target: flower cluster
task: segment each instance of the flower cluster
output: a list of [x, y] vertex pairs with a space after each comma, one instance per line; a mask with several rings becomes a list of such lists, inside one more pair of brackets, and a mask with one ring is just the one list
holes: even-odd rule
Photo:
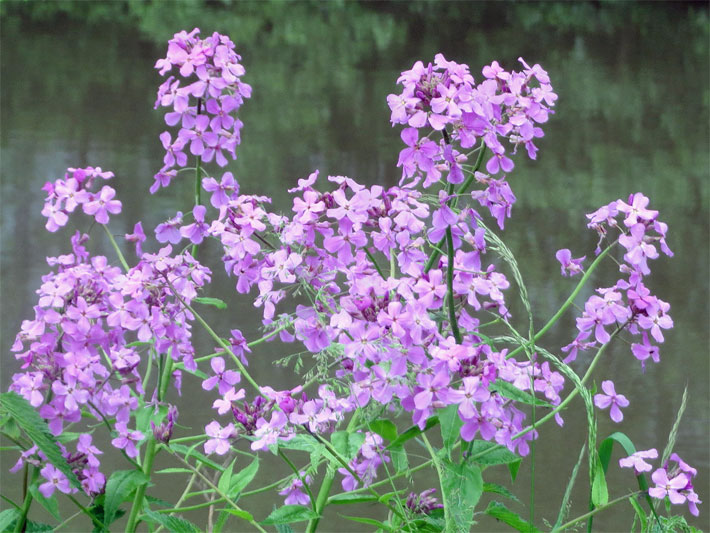
[[[658, 211], [646, 209], [649, 201], [642, 193], [631, 194], [627, 202], [617, 200], [588, 215], [589, 222], [588, 227], [595, 230], [600, 236], [600, 242], [609, 236], [611, 230], [619, 231], [618, 243], [626, 250], [619, 270], [625, 276], [610, 287], [600, 288], [585, 302], [583, 315], [577, 319], [578, 334], [572, 343], [561, 349], [569, 354], [564, 362], [574, 361], [579, 350], [587, 350], [606, 344], [611, 338], [610, 329], [625, 330], [641, 338], [639, 342], [630, 343], [632, 354], [644, 365], [649, 358], [655, 362], [660, 361], [658, 345], [653, 344], [649, 336], [657, 343], [664, 343], [663, 329], [673, 328], [673, 322], [669, 313], [670, 305], [652, 294], [643, 282], [643, 278], [650, 273], [647, 260], [658, 258], [657, 243], [667, 256], [673, 256], [666, 242], [667, 225], [658, 220]], [[602, 252], [598, 246], [597, 254]], [[624, 219], [619, 224], [618, 218]]]
[[[111, 444], [131, 458], [138, 454], [137, 446], [146, 435], [129, 427], [132, 415], [139, 406], [138, 397], [145, 392], [137, 368], [142, 359], [168, 354], [173, 360], [183, 362], [186, 368], [194, 369], [190, 324], [192, 319], [178, 299], [191, 301], [199, 288], [210, 280], [210, 271], [186, 253], [172, 256], [169, 246], [154, 254], [143, 254], [137, 265], [123, 274], [119, 268], [111, 266], [104, 256], [91, 256], [85, 247], [88, 237], [77, 232], [72, 239], [72, 253], [48, 258], [48, 264], [57, 269], [43, 277], [34, 319], [23, 322], [12, 348], [22, 365], [22, 372], [14, 374], [10, 389], [23, 396], [47, 422], [53, 435], [59, 436], [69, 424], [80, 422], [84, 410], [97, 420], [114, 419], [116, 435]], [[77, 442], [77, 450], [70, 462], [88, 494], [102, 492], [103, 476], [98, 470], [100, 452], [90, 445], [90, 434]], [[41, 474], [61, 491], [64, 486], [60, 473], [46, 466]], [[167, 424], [158, 428], [162, 441], [169, 438], [176, 415], [176, 410], [169, 415]], [[74, 171], [71, 181], [84, 171]], [[76, 454], [89, 459], [79, 461]]]
[[241, 142], [240, 133], [242, 122], [232, 115], [251, 94], [251, 87], [240, 80], [245, 71], [240, 62], [241, 58], [234, 50], [235, 44], [227, 37], [216, 33], [204, 39], [199, 38], [200, 31], [196, 28], [189, 33], [183, 32], [177, 33], [169, 43], [166, 57], [157, 61], [156, 66], [162, 76], [176, 67], [179, 74], [169, 76], [159, 88], [155, 107], [167, 107], [173, 109], [164, 116], [167, 126], [181, 126], [174, 140], [169, 131], [162, 132], [160, 139], [166, 152], [163, 161], [164, 165], [154, 177], [155, 181], [150, 190], [152, 194], [162, 187], [166, 187], [177, 175], [179, 169], [187, 165], [187, 151], [205, 162], [215, 161], [222, 168], [228, 163], [227, 154], [236, 160], [236, 147]]
[[68, 168], [63, 179], [58, 179], [53, 182], [47, 182], [42, 189], [48, 194], [41, 214], [47, 218], [46, 229], [51, 232], [55, 232], [67, 224], [69, 214], [73, 213], [78, 206], [82, 207], [84, 213], [93, 216], [98, 223], [107, 224], [109, 220], [109, 214], [116, 214], [120, 213], [122, 205], [119, 200], [114, 199], [116, 192], [112, 187], [105, 185], [98, 191], [91, 191], [98, 179], [107, 180], [115, 176], [112, 172], [104, 171], [99, 167], [89, 167], [85, 168]]
[[[699, 516], [698, 504], [702, 503], [693, 487], [692, 480], [697, 474], [697, 470], [684, 462], [676, 453], [672, 453], [661, 469], [656, 469], [651, 476], [655, 485], [647, 491], [651, 497], [663, 500], [667, 497], [672, 504], [679, 505], [687, 503], [690, 512], [695, 516]], [[634, 468], [636, 475], [651, 471], [653, 466], [644, 459], [655, 459], [659, 456], [656, 449], [636, 452], [628, 457], [620, 459], [619, 464], [621, 468]], [[670, 461], [676, 464], [671, 465]]]
[[[469, 150], [481, 139], [492, 154], [485, 166], [489, 175], [513, 171], [514, 163], [506, 154], [506, 148], [500, 139], [507, 139], [513, 146], [513, 154], [522, 143], [531, 159], [536, 159], [537, 149], [533, 140], [543, 136], [543, 130], [537, 125], [547, 121], [557, 98], [546, 72], [537, 64], [531, 67], [521, 58], [523, 72], [505, 71], [496, 61], [482, 69], [483, 81], [476, 85], [467, 65], [446, 60], [442, 54], [436, 54], [434, 62], [426, 66], [419, 60], [410, 70], [403, 72], [397, 81], [403, 86], [402, 93], [388, 95], [392, 124], [407, 125], [400, 136], [407, 147], [400, 152], [398, 164], [403, 170], [402, 180], [422, 181], [425, 188], [439, 181], [445, 172], [448, 184], [464, 183], [464, 170]], [[502, 227], [502, 216], [509, 211], [516, 199], [504, 178], [494, 180], [480, 172], [475, 179], [488, 185], [484, 191], [477, 191], [473, 198], [489, 208]], [[443, 135], [437, 143], [427, 135], [420, 134], [420, 129], [429, 127]]]

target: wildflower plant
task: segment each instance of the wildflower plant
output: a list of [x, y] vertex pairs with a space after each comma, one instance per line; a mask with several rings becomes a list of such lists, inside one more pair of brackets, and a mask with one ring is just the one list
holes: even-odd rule
[[[625, 495], [644, 524], [662, 523], [653, 499], [684, 505], [696, 516], [700, 501], [691, 483], [697, 472], [669, 450], [657, 468], [646, 461], [658, 458], [657, 450], [640, 451], [619, 431], [598, 444], [595, 406], [620, 424], [628, 399], [593, 371], [613, 341], [625, 337], [635, 361], [659, 363], [663, 332], [673, 326], [668, 304], [650, 292], [644, 282], [658, 253], [673, 255], [666, 242], [667, 227], [641, 192], [613, 202], [588, 215], [588, 227], [600, 237], [596, 251], [561, 249], [556, 255], [563, 276], [580, 277], [567, 299], [542, 329], [534, 330], [532, 309], [517, 261], [499, 236], [517, 201], [510, 182], [518, 150], [533, 160], [558, 97], [544, 68], [520, 60], [519, 70], [508, 71], [494, 61], [475, 78], [467, 66], [436, 55], [432, 63], [417, 62], [397, 79], [398, 90], [387, 97], [393, 127], [399, 128], [403, 145], [398, 161], [402, 176], [397, 187], [366, 186], [346, 176], [321, 176], [318, 169], [289, 190], [294, 202], [290, 214], [272, 212], [269, 198], [241, 188], [235, 175], [222, 169], [237, 156], [241, 126], [237, 111], [252, 94], [233, 42], [217, 32], [203, 39], [198, 29], [176, 34], [156, 67], [164, 78], [155, 106], [166, 109], [167, 130], [159, 136], [166, 153], [149, 192], [156, 193], [186, 173], [194, 176], [194, 199], [153, 230], [160, 251], [150, 254], [141, 248], [147, 238], [140, 221], [125, 239], [135, 244], [138, 261], [131, 267], [107, 227], [123, 206], [106, 182], [114, 175], [97, 167], [69, 168], [64, 177], [45, 185], [47, 230], [57, 232], [80, 210], [104, 228], [117, 256], [113, 260], [88, 251], [89, 235], [75, 233], [68, 254], [47, 258], [51, 271], [42, 278], [33, 318], [24, 321], [11, 349], [22, 366], [1, 398], [2, 431], [14, 442], [15, 471], [24, 470], [28, 485], [23, 500], [0, 515], [17, 532], [27, 525], [33, 500], [58, 516], [56, 498], [63, 494], [101, 531], [127, 511], [126, 528], [200, 529], [189, 522], [189, 512], [211, 506], [218, 511], [217, 530], [232, 527], [259, 529], [304, 522], [309, 533], [321, 525], [326, 506], [371, 502], [383, 507], [373, 518], [345, 517], [387, 531], [468, 531], [478, 519], [477, 503], [485, 491], [506, 497], [510, 490], [483, 480], [489, 466], [508, 465], [513, 478], [549, 419], [561, 424], [571, 399], [581, 396], [588, 421], [589, 513], [569, 520], [564, 500], [554, 529], [563, 530], [612, 506], [605, 478], [614, 442], [628, 452], [619, 467], [634, 469], [640, 490]], [[215, 331], [203, 317], [198, 305], [225, 306], [210, 294], [209, 282], [223, 270], [262, 316], [263, 337], [248, 340], [235, 324], [229, 333]], [[287, 389], [276, 390], [249, 371], [249, 358], [270, 340], [315, 363]], [[568, 310], [601, 262], [617, 257], [620, 276], [612, 285], [596, 289], [582, 306], [574, 339], [565, 347], [544, 348], [539, 342]], [[194, 379], [214, 413], [197, 434], [185, 434], [178, 413], [182, 382]], [[187, 490], [170, 508], [162, 508], [151, 482], [156, 455], [174, 460], [174, 472], [186, 476]], [[291, 474], [273, 485], [257, 486], [260, 460], [283, 461]], [[271, 490], [286, 500], [266, 517], [252, 514], [249, 497]], [[483, 512], [514, 527], [532, 529], [534, 525], [493, 501]], [[517, 330], [507, 301], [516, 289], [524, 304], [526, 328]], [[109, 445], [125, 457], [126, 470], [105, 471], [101, 461]], [[430, 487], [418, 494], [409, 490], [409, 481], [422, 471], [435, 475]], [[203, 331], [218, 348], [211, 354], [196, 353], [194, 331]], [[200, 245], [208, 239], [220, 244], [221, 258], [199, 255]], [[593, 353], [581, 377], [568, 365], [583, 352]], [[208, 504], [194, 502], [193, 484], [211, 494]]]

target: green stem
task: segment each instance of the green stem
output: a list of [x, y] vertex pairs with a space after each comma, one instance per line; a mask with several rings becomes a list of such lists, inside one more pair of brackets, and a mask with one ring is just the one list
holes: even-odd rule
[[[137, 488], [136, 491], [126, 527], [126, 531], [130, 533], [135, 531], [139, 521], [138, 518], [142, 510], [142, 506], [146, 488], [148, 483], [144, 483]], [[144, 459], [142, 471], [149, 480], [150, 480], [153, 463], [157, 450], [156, 441], [152, 434], [150, 435], [146, 449]]]
[[[168, 452], [180, 461], [195, 474], [214, 491], [217, 495], [234, 509], [241, 513], [245, 512], [238, 506], [208, 478], [183, 458], [172, 450], [167, 446], [163, 446]], [[262, 533], [268, 533], [259, 524], [252, 519], [247, 521], [255, 528]], [[214, 504], [215, 500], [210, 503]]]
[[564, 531], [579, 522], [583, 521], [604, 510], [618, 503], [619, 503], [643, 493], [640, 490], [617, 498], [609, 502], [605, 505], [597, 507], [593, 510], [570, 521], [560, 526], [553, 529], [552, 532]]
[[[572, 303], [601, 261], [616, 243], [612, 243], [600, 253], [580, 280], [575, 288], [560, 308], [538, 332], [534, 336], [534, 341], [539, 340], [557, 321]], [[520, 346], [508, 354], [505, 358], [510, 358], [514, 356], [526, 347]]]
[[81, 504], [75, 497], [71, 495], [67, 495], [70, 500], [79, 508], [81, 512], [89, 517], [93, 523], [100, 531], [104, 531], [106, 529], [103, 523], [97, 519], [95, 515], [88, 509]]
[[[201, 204], [201, 165], [202, 161], [201, 156], [196, 156], [195, 175], [195, 194], [194, 192], [195, 200], [195, 207]], [[197, 115], [201, 114], [202, 98], [197, 98]], [[193, 243], [191, 254], [196, 259], [198, 249], [198, 245]]]
[[232, 358], [242, 375], [258, 394], [261, 394], [261, 388], [251, 376], [241, 361], [234, 353], [226, 342], [222, 338], [218, 336], [205, 320], [185, 301], [175, 289], [171, 282], [165, 277], [166, 282], [171, 289], [174, 295], [185, 309], [191, 312], [195, 318], [205, 330], [220, 347]]
[[384, 281], [387, 279], [380, 267], [377, 263], [374, 257], [370, 251], [369, 251], [366, 246], [364, 249], [367, 256], [370, 260], [377, 271]]
[[14, 530], [14, 533], [19, 533], [25, 530], [25, 525], [27, 517], [33, 498], [29, 488], [29, 486], [33, 483], [37, 476], [39, 471], [36, 467], [32, 467], [32, 479], [28, 481], [29, 471], [28, 465], [25, 466], [23, 485], [24, 499], [20, 515], [17, 520]]
[[[475, 173], [480, 168], [486, 148], [484, 141], [481, 141], [481, 146], [477, 160], [470, 174], [467, 178], [456, 191], [456, 196], [451, 201], [451, 206], [453, 207], [457, 206], [458, 196], [463, 195], [470, 186], [475, 178]], [[427, 273], [434, 265], [438, 260], [441, 255], [441, 248], [443, 248], [445, 241], [444, 237], [431, 252], [424, 269], [424, 273]]]
[[449, 321], [457, 345], [462, 343], [461, 334], [458, 327], [456, 315], [455, 304], [453, 289], [453, 273], [454, 251], [453, 241], [451, 227], [449, 226], [446, 230], [446, 238], [448, 250], [447, 261], [447, 294], [449, 317]]
[[[309, 521], [306, 531], [306, 533], [315, 533], [319, 521], [327, 502], [329, 493], [333, 483], [335, 474], [335, 469], [328, 468], [319, 490], [315, 504], [314, 510], [317, 516]], [[359, 415], [359, 411], [356, 411], [346, 427], [346, 431], [349, 431], [356, 426]]]
[[448, 529], [450, 518], [450, 514], [448, 510], [448, 506], [446, 505], [447, 499], [447, 494], [443, 485], [444, 479], [444, 474], [439, 460], [426, 435], [427, 434], [422, 433], [422, 439], [431, 457], [438, 474], [442, 498], [445, 504], [444, 507], [444, 523]]
[[118, 257], [119, 261], [123, 267], [127, 273], [130, 269], [124, 257], [113, 236], [110, 232], [108, 228], [105, 224], [101, 224], [105, 231]]
[[315, 501], [311, 490], [301, 473], [283, 451], [280, 447], [278, 450], [278, 454], [287, 464], [291, 468], [295, 474], [299, 479], [308, 493], [309, 498], [314, 511], [315, 511]]

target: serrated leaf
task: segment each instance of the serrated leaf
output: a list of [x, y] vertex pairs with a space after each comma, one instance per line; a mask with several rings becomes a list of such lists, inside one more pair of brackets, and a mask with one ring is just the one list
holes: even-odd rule
[[20, 515], [20, 513], [17, 509], [11, 508], [13, 509], [7, 509], [1, 512], [0, 513], [0, 531], [6, 531], [10, 530], [10, 525], [14, 523]]
[[289, 525], [285, 524], [277, 524], [276, 527], [277, 533], [293, 533], [293, 530]]
[[390, 443], [387, 449], [392, 449], [393, 447], [400, 446], [405, 442], [422, 434], [438, 424], [439, 424], [439, 420], [437, 416], [433, 416], [428, 418], [425, 424], [425, 428], [421, 429], [416, 425], [412, 426], [397, 437], [394, 441]]
[[447, 507], [449, 521], [446, 525], [447, 531], [469, 531], [475, 507], [483, 493], [483, 482], [480, 467], [469, 463], [457, 464], [445, 459], [441, 461], [444, 470], [441, 484], [445, 506]]
[[150, 504], [151, 504], [163, 507], [171, 507], [174, 505], [171, 503], [156, 497], [149, 495], [145, 494], [147, 495], [144, 495], [144, 499]]
[[221, 310], [227, 309], [227, 304], [222, 300], [217, 298], [211, 297], [196, 297], [192, 299], [192, 302], [215, 307]]
[[61, 521], [61, 515], [60, 517], [56, 496], [53, 494], [50, 498], [46, 498], [38, 489], [39, 485], [39, 480], [30, 486], [29, 490], [34, 500], [44, 507], [56, 520]]
[[318, 448], [323, 448], [323, 445], [318, 442], [313, 436], [305, 434], [299, 434], [292, 438], [293, 439], [285, 440], [279, 439], [278, 444], [279, 448], [292, 450], [303, 451], [311, 453]]
[[355, 517], [351, 516], [339, 515], [343, 518], [356, 522], [371, 525], [386, 531], [394, 531], [391, 526], [383, 522], [373, 519], [361, 517]]
[[460, 428], [462, 427], [463, 423], [458, 414], [458, 404], [451, 404], [445, 408], [438, 410], [438, 415], [440, 423], [440, 427], [444, 449], [448, 458], [451, 459], [451, 451], [454, 445], [460, 439]]
[[478, 464], [489, 466], [490, 465], [515, 463], [521, 458], [506, 448], [496, 443], [482, 440], [475, 440], [472, 445], [470, 458]]
[[379, 419], [374, 421], [369, 424], [369, 430], [379, 435], [383, 438], [391, 442], [397, 438], [397, 429], [395, 425], [392, 421], [385, 419]]
[[519, 389], [512, 384], [503, 380], [499, 379], [489, 385], [489, 389], [491, 392], [495, 392], [506, 398], [511, 399], [524, 404], [552, 408], [551, 404], [534, 396], [527, 392]]
[[492, 483], [484, 482], [483, 488], [483, 492], [487, 492], [501, 495], [507, 498], [519, 503], [519, 499], [505, 487], [498, 484]]
[[19, 427], [15, 421], [13, 417], [8, 414], [0, 419], [0, 432], [4, 433], [14, 440], [18, 440], [21, 436], [21, 432]]
[[336, 451], [349, 463], [356, 456], [365, 440], [366, 434], [364, 433], [353, 433], [345, 431], [339, 431], [331, 434], [331, 442]]
[[358, 493], [342, 493], [334, 496], [328, 499], [328, 504], [341, 505], [345, 505], [366, 502], [370, 502], [379, 500], [374, 496], [370, 495], [366, 495]]
[[104, 506], [104, 525], [109, 526], [115, 518], [116, 512], [120, 506], [127, 498], [133, 490], [140, 486], [149, 482], [149, 480], [142, 471], [135, 470], [126, 470], [122, 471], [115, 471], [109, 478], [106, 484]]
[[202, 531], [199, 527], [185, 519], [174, 515], [160, 513], [150, 510], [145, 510], [144, 513], [148, 518], [164, 527], [172, 533], [199, 533]]
[[311, 509], [300, 505], [285, 505], [272, 511], [267, 518], [260, 523], [264, 525], [268, 525], [285, 524], [310, 520], [319, 516]]
[[67, 463], [50, 432], [45, 420], [41, 418], [37, 412], [25, 398], [13, 392], [0, 393], [0, 406], [8, 412], [33, 443], [42, 451], [50, 462], [67, 477], [71, 485], [78, 489], [83, 488], [71, 468]]
[[539, 533], [540, 531], [536, 527], [520, 517], [519, 515], [509, 510], [502, 504], [492, 500], [484, 512], [490, 516], [510, 526], [516, 530], [523, 533]]

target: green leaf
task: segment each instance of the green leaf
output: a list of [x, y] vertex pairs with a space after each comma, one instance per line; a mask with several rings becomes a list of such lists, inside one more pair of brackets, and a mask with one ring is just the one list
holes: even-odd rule
[[391, 442], [397, 438], [397, 429], [395, 425], [392, 421], [385, 419], [379, 419], [374, 421], [369, 424], [369, 430], [379, 435], [383, 438]]
[[136, 420], [136, 429], [145, 435], [148, 435], [152, 433], [152, 428], [150, 424], [151, 420], [157, 426], [161, 424], [167, 415], [168, 407], [165, 405], [160, 405], [156, 413], [155, 408], [151, 405], [146, 405], [138, 409], [135, 416]]
[[157, 506], [169, 508], [174, 506], [174, 504], [153, 496], [145, 494], [143, 499], [149, 504], [157, 505]]
[[482, 440], [475, 440], [471, 449], [471, 454], [470, 458], [478, 464], [489, 466], [489, 465], [506, 464], [514, 463], [520, 461], [520, 457], [506, 448], [495, 443]]
[[13, 524], [20, 515], [20, 512], [16, 509], [7, 509], [1, 512], [0, 513], [0, 531], [6, 531], [10, 530], [10, 525]]
[[21, 436], [21, 432], [19, 427], [15, 421], [13, 417], [8, 414], [0, 418], [0, 432], [4, 433], [14, 440], [18, 440]]
[[40, 503], [56, 520], [61, 521], [61, 517], [59, 513], [57, 500], [55, 495], [53, 495], [49, 498], [44, 497], [38, 489], [40, 481], [40, 479], [29, 487], [29, 490], [34, 500]]
[[243, 510], [239, 510], [232, 508], [226, 508], [219, 510], [221, 511], [238, 517], [243, 519], [247, 521], [253, 521], [254, 519], [252, 515], [248, 512]]
[[285, 524], [276, 524], [276, 527], [277, 533], [293, 533], [293, 530], [289, 525]]
[[236, 457], [230, 464], [222, 473], [219, 479], [218, 484], [218, 488], [220, 492], [226, 495], [228, 494], [232, 476], [233, 468], [236, 461]]
[[524, 404], [552, 408], [553, 406], [549, 403], [536, 397], [525, 391], [520, 390], [511, 383], [499, 379], [489, 385], [489, 389], [491, 392], [495, 392], [506, 398], [511, 399]]
[[439, 420], [437, 416], [433, 416], [426, 420], [425, 428], [422, 430], [416, 425], [412, 426], [398, 436], [395, 440], [391, 442], [387, 448], [388, 450], [401, 445], [405, 442], [422, 434], [438, 424], [439, 424]]
[[408, 470], [409, 466], [407, 453], [403, 446], [399, 445], [394, 447], [388, 448], [393, 465], [395, 471], [400, 472], [404, 472]]
[[451, 451], [454, 445], [460, 439], [460, 429], [463, 423], [458, 414], [458, 404], [452, 404], [438, 411], [438, 415], [440, 423], [440, 427], [444, 448], [449, 459], [451, 459]]
[[634, 510], [636, 515], [640, 522], [641, 526], [640, 531], [647, 531], [647, 518], [645, 513], [638, 502], [635, 496], [631, 498], [629, 498], [629, 502]]
[[484, 512], [490, 516], [510, 526], [516, 530], [523, 533], [538, 533], [541, 531], [527, 521], [523, 519], [517, 514], [509, 510], [502, 504], [492, 500]]
[[328, 499], [328, 504], [341, 505], [345, 505], [359, 503], [376, 501], [379, 499], [374, 496], [357, 493], [343, 493], [334, 496]]
[[159, 470], [154, 472], [154, 474], [190, 474], [194, 473], [190, 470], [186, 468], [164, 468], [166, 469]]
[[240, 470], [237, 474], [233, 474], [232, 477], [227, 494], [231, 499], [236, 499], [239, 494], [245, 489], [254, 478], [258, 471], [259, 467], [259, 459], [255, 458], [247, 467]]
[[266, 525], [285, 524], [310, 520], [319, 516], [311, 509], [300, 505], [285, 505], [272, 511], [268, 517], [260, 523]]
[[484, 482], [483, 487], [483, 492], [487, 492], [501, 495], [516, 502], [519, 502], [519, 499], [505, 487], [497, 484], [493, 483]]
[[187, 461], [191, 457], [195, 457], [196, 460], [215, 470], [222, 472], [224, 471], [224, 467], [213, 461], [194, 449], [201, 443], [198, 443], [190, 447], [180, 444], [170, 444], [169, 446], [172, 450], [182, 454]]
[[121, 504], [126, 500], [133, 490], [149, 481], [143, 472], [136, 470], [126, 470], [122, 471], [116, 471], [111, 475], [106, 484], [104, 507], [104, 525], [109, 526], [115, 518], [116, 512]]
[[279, 448], [292, 450], [303, 451], [311, 453], [318, 448], [323, 448], [323, 445], [318, 442], [313, 436], [305, 434], [299, 434], [289, 440], [279, 440], [278, 443]]
[[191, 300], [195, 303], [200, 303], [200, 304], [213, 306], [221, 310], [227, 309], [227, 304], [222, 300], [217, 298], [209, 297], [196, 297]]
[[608, 490], [603, 467], [600, 460], [596, 460], [595, 472], [592, 484], [592, 504], [597, 507], [606, 505], [608, 502]]
[[469, 531], [472, 520], [474, 509], [483, 492], [483, 482], [480, 467], [467, 463], [458, 464], [445, 459], [441, 463], [444, 469], [441, 485], [444, 501], [449, 519], [446, 525], [447, 531]]
[[199, 533], [202, 531], [199, 527], [185, 519], [174, 515], [159, 513], [149, 510], [145, 510], [144, 512], [147, 517], [154, 522], [160, 524], [172, 533]]
[[363, 444], [366, 436], [364, 432], [359, 433], [343, 431], [339, 431], [332, 434], [331, 438], [331, 442], [336, 451], [348, 462], [349, 462], [356, 456]]
[[27, 435], [32, 442], [43, 452], [49, 461], [67, 477], [71, 485], [78, 489], [83, 488], [71, 468], [67, 463], [50, 432], [45, 420], [41, 418], [37, 412], [25, 398], [13, 392], [0, 393], [0, 406], [13, 417], [15, 421]]
[[356, 522], [371, 525], [376, 527], [385, 531], [394, 531], [391, 526], [383, 522], [373, 519], [361, 517], [355, 517], [351, 516], [339, 515], [343, 518]]
[[508, 467], [512, 482], [515, 482], [522, 460], [520, 459], [515, 462], [510, 463], [507, 465]]

